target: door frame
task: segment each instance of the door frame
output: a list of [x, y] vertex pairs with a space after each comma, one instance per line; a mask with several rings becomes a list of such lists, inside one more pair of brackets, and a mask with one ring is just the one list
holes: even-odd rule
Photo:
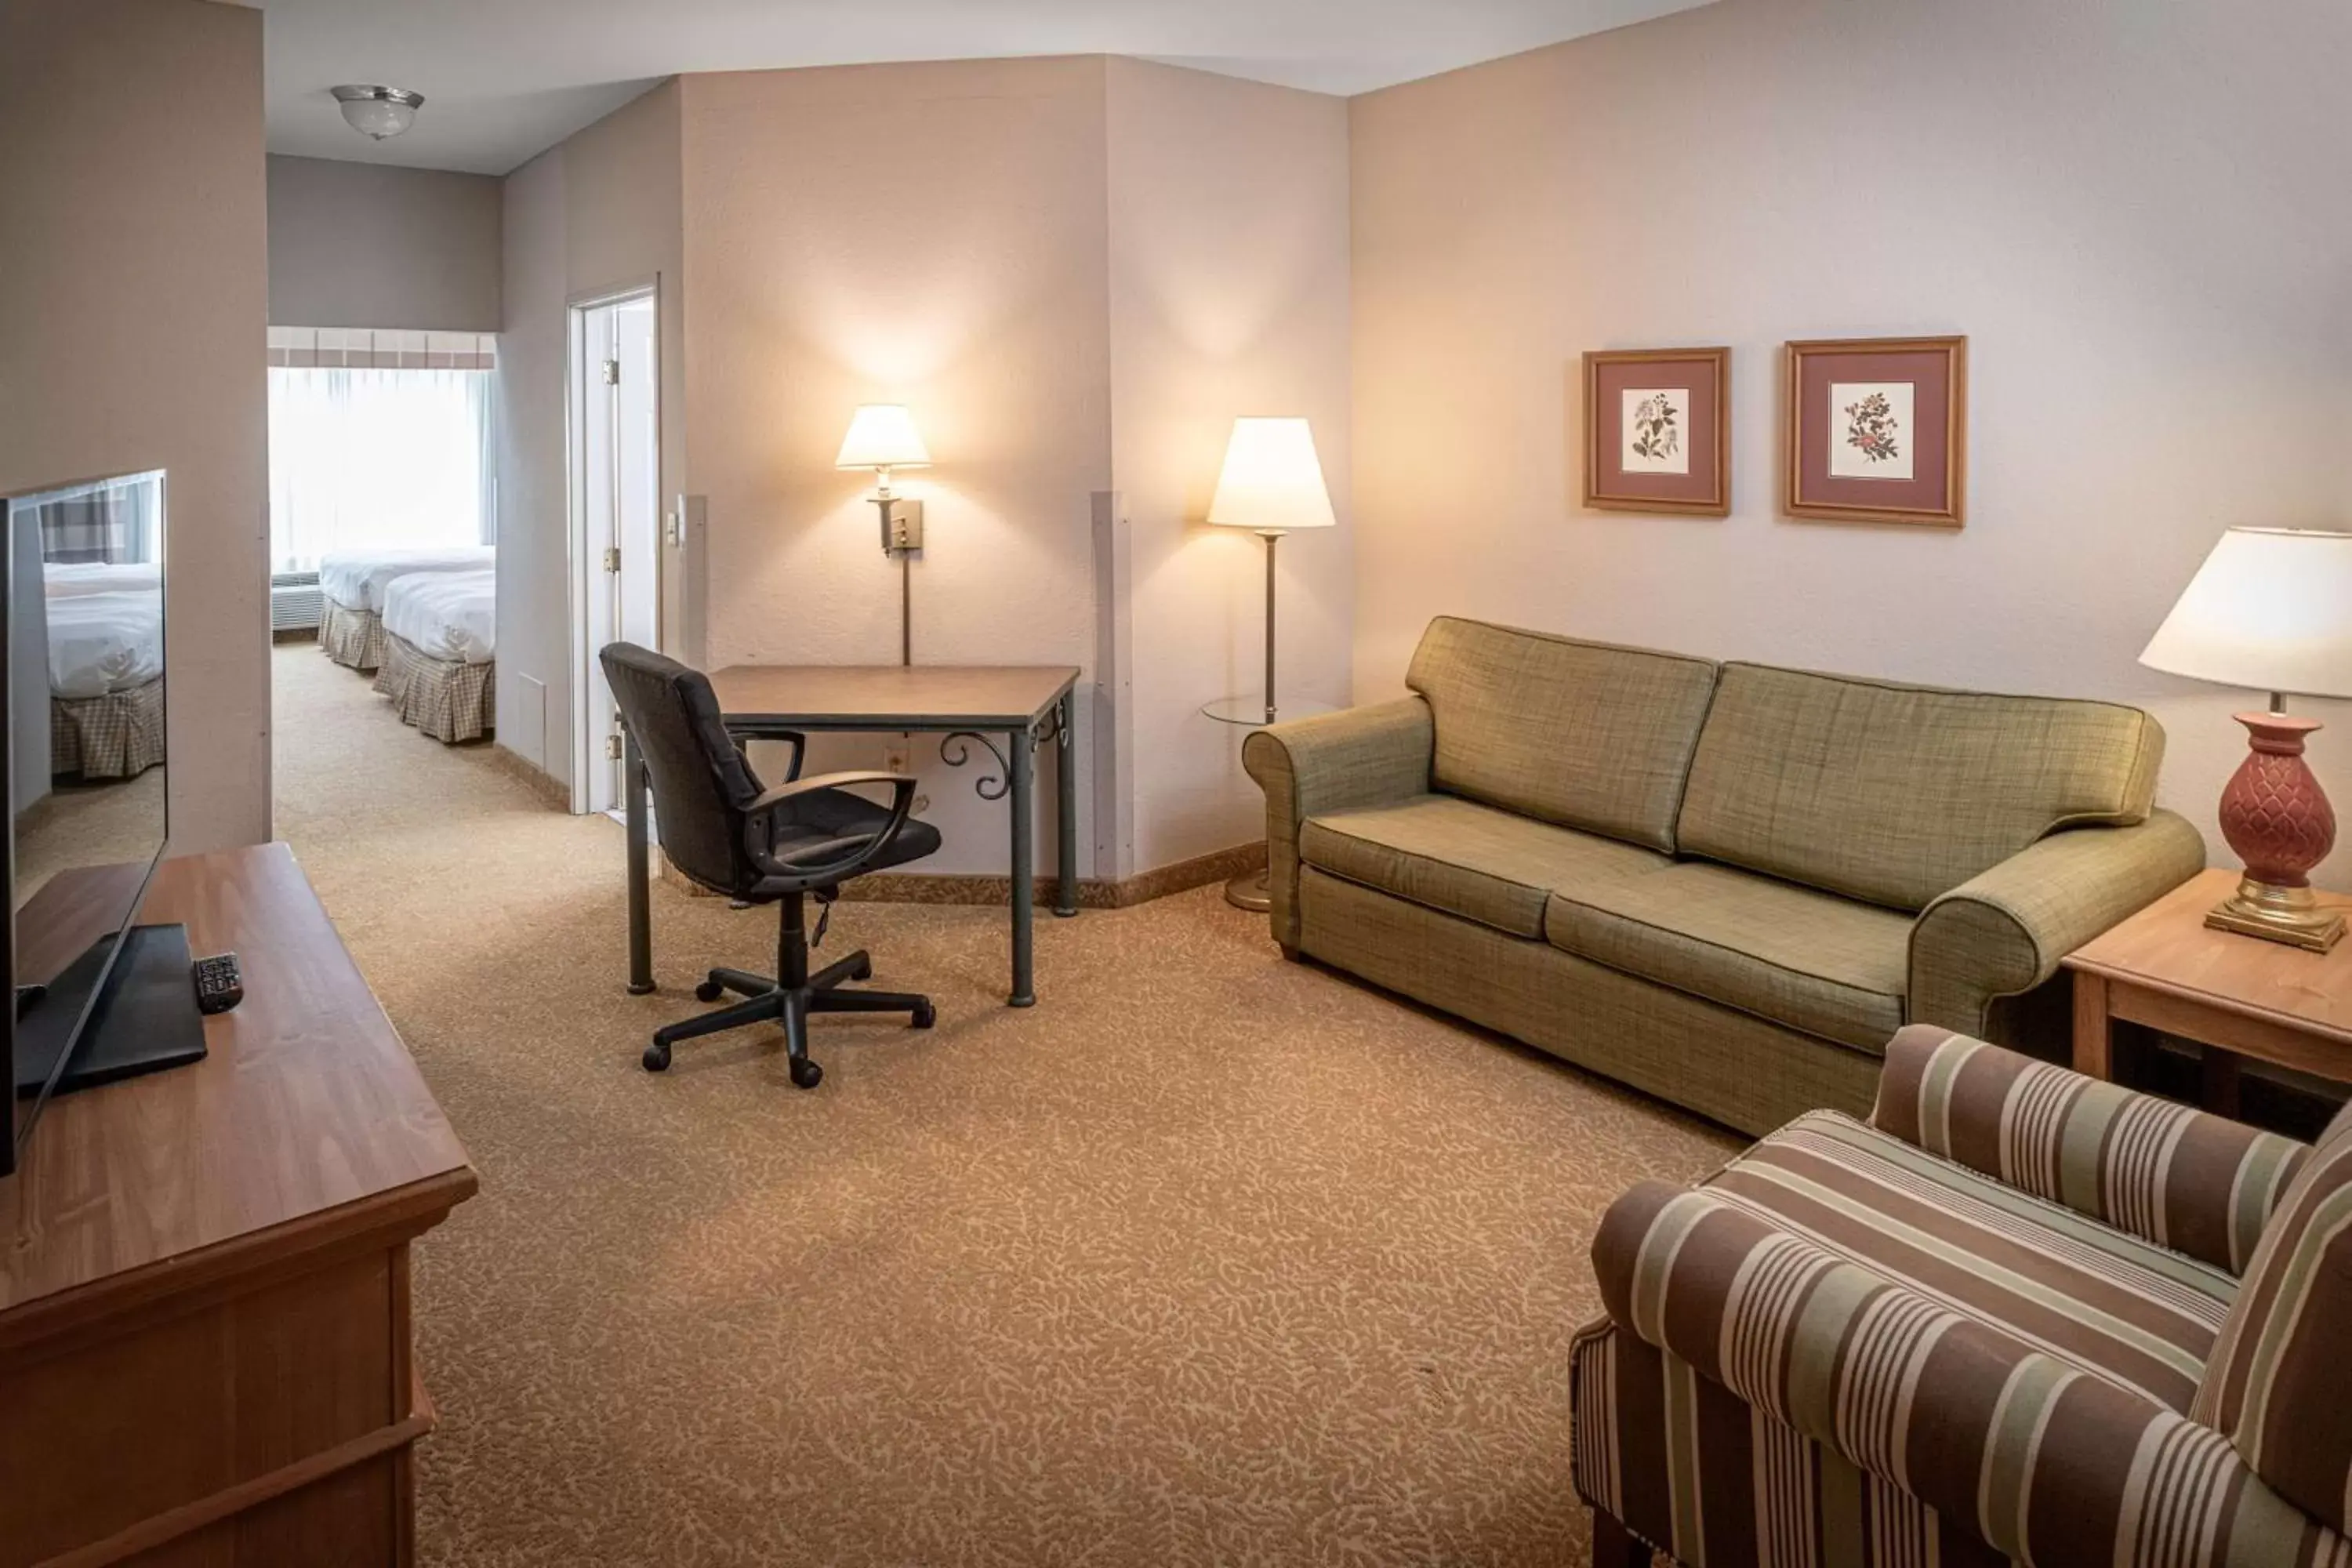
[[661, 465], [665, 410], [659, 370], [664, 353], [660, 276], [654, 275], [571, 296], [566, 304], [566, 516], [567, 634], [571, 666], [571, 813], [584, 816], [590, 811], [590, 770], [602, 760], [595, 755], [599, 737], [591, 733], [592, 683], [597, 675], [594, 650], [588, 647], [588, 561], [586, 502], [587, 329], [589, 316], [598, 310], [643, 299], [651, 302], [655, 374], [653, 386], [656, 511], [655, 604], [661, 647], [667, 643], [658, 499], [667, 494]]

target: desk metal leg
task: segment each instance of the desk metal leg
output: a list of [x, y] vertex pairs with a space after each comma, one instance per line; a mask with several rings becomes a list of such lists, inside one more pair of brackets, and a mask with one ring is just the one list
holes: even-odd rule
[[649, 907], [648, 805], [645, 772], [632, 736], [624, 729], [624, 788], [626, 837], [629, 994], [647, 994], [656, 989], [652, 972]]
[[1024, 729], [1007, 731], [1010, 752], [1012, 992], [1009, 1005], [1027, 1008], [1034, 1004], [1033, 967], [1034, 840], [1034, 733]]
[[1075, 691], [1064, 694], [1056, 707], [1055, 764], [1058, 882], [1055, 913], [1059, 918], [1073, 917], [1078, 913], [1077, 837], [1077, 813], [1074, 733]]

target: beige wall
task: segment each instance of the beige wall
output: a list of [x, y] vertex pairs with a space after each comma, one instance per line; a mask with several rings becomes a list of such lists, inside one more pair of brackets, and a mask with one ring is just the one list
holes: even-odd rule
[[[2119, 698], [2156, 708], [2171, 733], [2165, 797], [2212, 832], [2212, 803], [2244, 747], [2227, 713], [2246, 699], [2141, 670], [2134, 658], [2220, 531], [2230, 523], [2344, 524], [2352, 392], [2344, 353], [2352, 320], [2352, 148], [2336, 122], [2352, 17], [2328, 0], [2262, 0], [2258, 6], [2053, 6], [2035, 1], [1731, 1], [1353, 101], [1358, 696], [1396, 690], [1414, 638], [1433, 613], [1456, 612], [1598, 637], [1929, 681]], [[1777, 347], [1787, 337], [1967, 331], [1973, 365], [1970, 519], [1958, 534], [1792, 521], [1777, 516]], [[1586, 348], [1722, 342], [1735, 347], [1735, 515], [1719, 522], [1581, 511], [1571, 373]], [[2313, 747], [2323, 778], [2352, 791], [2352, 703], [2309, 703], [2332, 726]]]
[[264, 840], [270, 836], [267, 583], [266, 244], [261, 13], [194, 0], [10, 0], [0, 15], [0, 493], [71, 479], [157, 468], [168, 470], [169, 793], [173, 847], [181, 853]]
[[[660, 85], [507, 176], [504, 182], [504, 323], [498, 373], [500, 468], [498, 695], [500, 742], [560, 780], [571, 780], [570, 541], [566, 463], [569, 303], [644, 283], [658, 288], [663, 371], [662, 464], [664, 505], [681, 489], [685, 458], [683, 237], [680, 227], [679, 89], [673, 80]], [[675, 553], [666, 552], [665, 580], [675, 595], [683, 576]]]
[[1109, 284], [1113, 480], [1130, 528], [1133, 671], [1129, 735], [1135, 868], [1150, 868], [1248, 842], [1264, 833], [1264, 796], [1238, 764], [1241, 732], [1201, 717], [1202, 702], [1263, 689], [1264, 545], [1254, 534], [1203, 524], [1234, 416], [1246, 414], [1302, 415], [1310, 418], [1340, 526], [1286, 537], [1278, 548], [1281, 692], [1344, 705], [1349, 696], [1355, 565], [1349, 496], [1348, 108], [1344, 100], [1116, 58], [1108, 62]]
[[497, 177], [275, 154], [268, 159], [269, 308], [272, 325], [495, 332], [501, 328], [501, 183]]
[[[910, 405], [937, 466], [901, 481], [927, 502], [927, 547], [913, 571], [917, 660], [1090, 664], [1093, 646], [1089, 498], [1110, 479], [1102, 60], [1083, 58], [704, 75], [683, 78], [689, 489], [709, 497], [707, 658], [713, 667], [742, 661], [897, 662], [898, 574], [878, 548], [869, 476], [835, 472], [832, 461], [856, 405], [887, 400]], [[915, 754], [948, 848], [924, 869], [1001, 873], [1006, 865], [1004, 808], [972, 797], [973, 770], [947, 771], [928, 743]], [[827, 752], [870, 765], [876, 744], [836, 742]], [[1041, 832], [1040, 867], [1052, 863], [1052, 834]]]

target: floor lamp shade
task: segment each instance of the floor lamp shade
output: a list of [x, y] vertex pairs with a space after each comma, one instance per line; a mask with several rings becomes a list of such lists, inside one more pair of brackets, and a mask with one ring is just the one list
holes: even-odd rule
[[1308, 421], [1302, 417], [1244, 417], [1236, 419], [1207, 521], [1211, 523], [1271, 532], [1336, 526], [1336, 520]]
[[2344, 918], [2315, 904], [2308, 873], [2330, 854], [2336, 835], [2333, 809], [2304, 757], [2305, 740], [2321, 723], [2284, 712], [2285, 695], [2352, 697], [2352, 533], [2242, 528], [2227, 530], [2141, 655], [2142, 664], [2168, 673], [2269, 693], [2269, 709], [2235, 715], [2251, 735], [2251, 752], [2226, 788], [2219, 814], [2223, 835], [2247, 868], [2239, 892], [2208, 917], [2210, 925], [2324, 952], [2344, 934]]

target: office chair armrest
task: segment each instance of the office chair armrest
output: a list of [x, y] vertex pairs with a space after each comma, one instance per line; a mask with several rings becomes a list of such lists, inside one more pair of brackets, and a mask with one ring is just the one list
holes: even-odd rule
[[[832, 773], [781, 784], [766, 791], [746, 808], [746, 851], [752, 862], [767, 875], [794, 879], [811, 887], [848, 879], [877, 858], [901, 834], [911, 813], [918, 780], [912, 776], [876, 771], [855, 771]], [[774, 809], [798, 797], [822, 791], [887, 784], [893, 790], [890, 817], [882, 829], [851, 854], [814, 865], [787, 866], [773, 860], [767, 838], [771, 832], [769, 820]]]
[[727, 723], [725, 727], [748, 767], [750, 763], [747, 742], [754, 740], [774, 742], [789, 744], [792, 752], [791, 760], [784, 776], [787, 783], [799, 780], [807, 747], [807, 736], [802, 731], [765, 727], [757, 723]]

